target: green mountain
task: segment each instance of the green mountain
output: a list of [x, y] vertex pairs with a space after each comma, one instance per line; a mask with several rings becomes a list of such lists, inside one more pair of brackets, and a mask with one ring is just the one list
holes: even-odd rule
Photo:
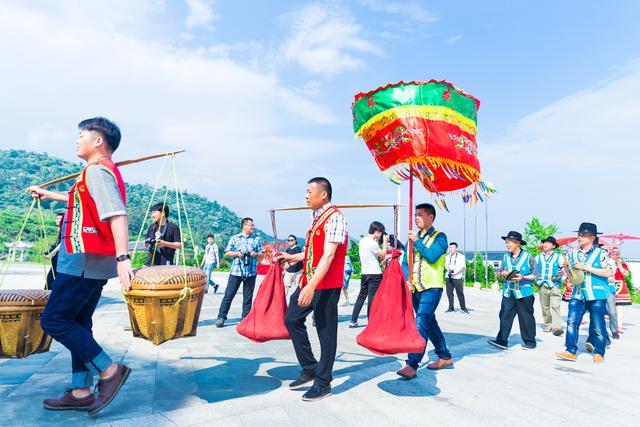
[[[14, 241], [24, 221], [27, 212], [33, 200], [25, 191], [28, 186], [43, 183], [62, 176], [81, 171], [83, 164], [70, 162], [41, 153], [30, 152], [22, 150], [0, 150], [0, 222], [0, 253], [6, 253], [4, 242]], [[184, 192], [184, 201], [196, 245], [203, 246], [206, 242], [206, 234], [213, 232], [219, 245], [223, 249], [231, 235], [240, 232], [240, 217], [228, 208], [197, 194]], [[127, 209], [130, 220], [130, 240], [135, 240], [138, 234], [154, 188], [146, 184], [127, 185]], [[41, 220], [35, 208], [25, 227], [22, 240], [37, 243], [31, 252], [36, 253], [46, 242], [42, 241]], [[58, 202], [42, 201], [42, 209], [48, 240], [54, 240], [57, 233], [55, 225], [55, 213], [65, 209], [64, 204]], [[175, 203], [175, 190], [169, 189], [168, 201], [171, 213], [171, 220], [177, 223], [177, 207]], [[154, 203], [162, 203], [166, 188], [159, 188], [156, 193]], [[187, 241], [187, 248], [191, 248], [191, 242], [183, 215], [183, 236]], [[71, 181], [51, 187], [52, 190], [65, 191], [70, 187]], [[266, 242], [273, 239], [260, 230], [255, 230]]]

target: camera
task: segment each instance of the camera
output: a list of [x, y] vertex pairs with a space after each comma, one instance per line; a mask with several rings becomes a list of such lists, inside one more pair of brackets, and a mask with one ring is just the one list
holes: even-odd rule
[[156, 251], [156, 239], [151, 238], [147, 238], [144, 240], [144, 244], [148, 252], [153, 253]]

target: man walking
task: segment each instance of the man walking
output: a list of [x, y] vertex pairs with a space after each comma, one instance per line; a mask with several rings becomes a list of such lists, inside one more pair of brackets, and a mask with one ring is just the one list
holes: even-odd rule
[[550, 236], [542, 241], [544, 251], [536, 256], [536, 262], [538, 267], [539, 275], [537, 282], [539, 289], [539, 295], [543, 318], [545, 325], [544, 332], [549, 332], [553, 331], [553, 335], [561, 336], [564, 332], [561, 326], [562, 319], [561, 314], [561, 308], [562, 294], [560, 288], [562, 280], [562, 269], [564, 262], [562, 256], [553, 251], [558, 248], [558, 244], [554, 236]]
[[[378, 288], [382, 280], [382, 272], [380, 262], [386, 255], [389, 239], [389, 235], [385, 232], [385, 228], [383, 224], [377, 221], [373, 221], [370, 225], [368, 230], [368, 234], [361, 239], [359, 243], [359, 254], [361, 265], [361, 281], [360, 290], [355, 303], [349, 328], [354, 328], [358, 327], [358, 317], [366, 299], [368, 298], [367, 317], [369, 314], [370, 308]], [[379, 246], [382, 242], [382, 248]]]
[[241, 224], [242, 228], [242, 232], [231, 237], [226, 248], [225, 256], [233, 258], [233, 262], [231, 268], [226, 289], [219, 311], [216, 323], [216, 327], [223, 327], [232, 302], [239, 289], [240, 285], [243, 284], [243, 299], [242, 318], [246, 317], [251, 308], [253, 295], [257, 273], [257, 258], [264, 255], [263, 248], [260, 237], [254, 233], [255, 228], [254, 223], [252, 218], [247, 217], [242, 219]]
[[452, 241], [449, 245], [449, 253], [447, 254], [445, 262], [446, 266], [446, 290], [449, 306], [446, 312], [451, 312], [455, 311], [454, 306], [454, 297], [453, 293], [455, 289], [462, 312], [468, 314], [470, 313], [466, 307], [464, 292], [464, 275], [466, 266], [465, 257], [458, 252], [458, 244]]

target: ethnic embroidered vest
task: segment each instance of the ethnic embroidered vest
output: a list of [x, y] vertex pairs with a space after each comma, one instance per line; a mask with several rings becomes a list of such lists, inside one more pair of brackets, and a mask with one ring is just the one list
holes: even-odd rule
[[118, 168], [111, 160], [104, 158], [95, 163], [87, 165], [78, 177], [76, 183], [70, 188], [67, 211], [65, 218], [66, 224], [63, 240], [67, 253], [87, 253], [111, 256], [115, 256], [115, 243], [109, 222], [100, 220], [96, 205], [90, 194], [86, 179], [86, 175], [88, 168], [97, 163], [106, 168], [114, 177], [117, 183], [122, 200], [126, 205], [126, 192], [124, 182]]
[[[422, 291], [433, 288], [443, 288], [445, 283], [444, 275], [446, 254], [443, 254], [435, 263], [431, 264], [416, 250], [414, 254], [412, 273], [412, 291], [422, 292]], [[440, 233], [434, 229], [433, 233], [428, 233], [421, 239], [427, 249], [431, 247]]]
[[[531, 254], [522, 248], [517, 260], [514, 261], [510, 253], [505, 254], [503, 260], [503, 265], [507, 272], [516, 270], [523, 276], [531, 275], [532, 273], [529, 261]], [[514, 298], [519, 299], [533, 295], [533, 288], [531, 280], [523, 280], [519, 282], [505, 280], [503, 287], [503, 296], [508, 298], [513, 294]]]
[[539, 278], [538, 283], [547, 287], [550, 288], [561, 285], [561, 280], [559, 277], [560, 269], [562, 264], [560, 254], [556, 253], [552, 253], [550, 257], [548, 257], [543, 253], [541, 253], [536, 256], [536, 261], [540, 275]]
[[[596, 300], [606, 300], [610, 292], [609, 281], [607, 277], [598, 276], [585, 271], [584, 274], [585, 279], [581, 285], [574, 286], [572, 298], [577, 299], [581, 299], [589, 301]], [[603, 250], [596, 247], [585, 261], [583, 252], [579, 251], [572, 252], [570, 258], [571, 266], [574, 266], [576, 262], [583, 263], [589, 267], [598, 269], [609, 268], [608, 264], [603, 266], [600, 260]]]
[[[329, 220], [334, 215], [343, 215], [334, 205], [329, 207], [315, 219], [306, 237], [306, 242], [304, 262], [304, 274], [302, 275], [301, 288], [308, 284], [316, 270], [318, 264], [324, 253], [324, 247], [326, 235], [325, 226]], [[317, 285], [315, 289], [328, 289], [341, 288], [343, 285], [343, 280], [345, 259], [349, 239], [347, 235], [344, 242], [339, 245], [327, 273]]]

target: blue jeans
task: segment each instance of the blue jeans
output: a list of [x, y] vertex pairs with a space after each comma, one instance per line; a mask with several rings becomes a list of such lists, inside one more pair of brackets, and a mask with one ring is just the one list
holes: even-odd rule
[[207, 280], [207, 284], [206, 282], [207, 290], [210, 285], [214, 285], [215, 284], [212, 278], [212, 273], [215, 268], [216, 268], [216, 264], [214, 263], [210, 263], [212, 264], [205, 264], [204, 269], [203, 269], [205, 273]]
[[[451, 358], [451, 354], [447, 348], [444, 336], [437, 322], [435, 315], [435, 311], [440, 301], [443, 292], [443, 288], [434, 288], [419, 292], [414, 292], [412, 296], [413, 307], [416, 314], [416, 325], [418, 330], [421, 335], [427, 342], [431, 340], [435, 348], [435, 352], [438, 358], [447, 360]], [[407, 364], [416, 370], [424, 357], [425, 351], [418, 353], [408, 353]]]
[[102, 289], [108, 280], [95, 280], [58, 273], [52, 287], [49, 299], [41, 318], [41, 327], [46, 333], [70, 350], [72, 358], [72, 388], [90, 387], [93, 383], [93, 377], [106, 369], [112, 362], [111, 358], [106, 354], [94, 339], [92, 333], [92, 317], [101, 295]]
[[569, 303], [569, 308], [567, 324], [566, 342], [565, 343], [567, 351], [573, 354], [577, 354], [577, 344], [580, 324], [586, 311], [590, 312], [590, 323], [589, 328], [592, 332], [589, 341], [595, 346], [594, 353], [604, 356], [607, 336], [604, 316], [606, 311], [606, 300], [599, 300], [587, 301], [579, 299], [571, 299]]

